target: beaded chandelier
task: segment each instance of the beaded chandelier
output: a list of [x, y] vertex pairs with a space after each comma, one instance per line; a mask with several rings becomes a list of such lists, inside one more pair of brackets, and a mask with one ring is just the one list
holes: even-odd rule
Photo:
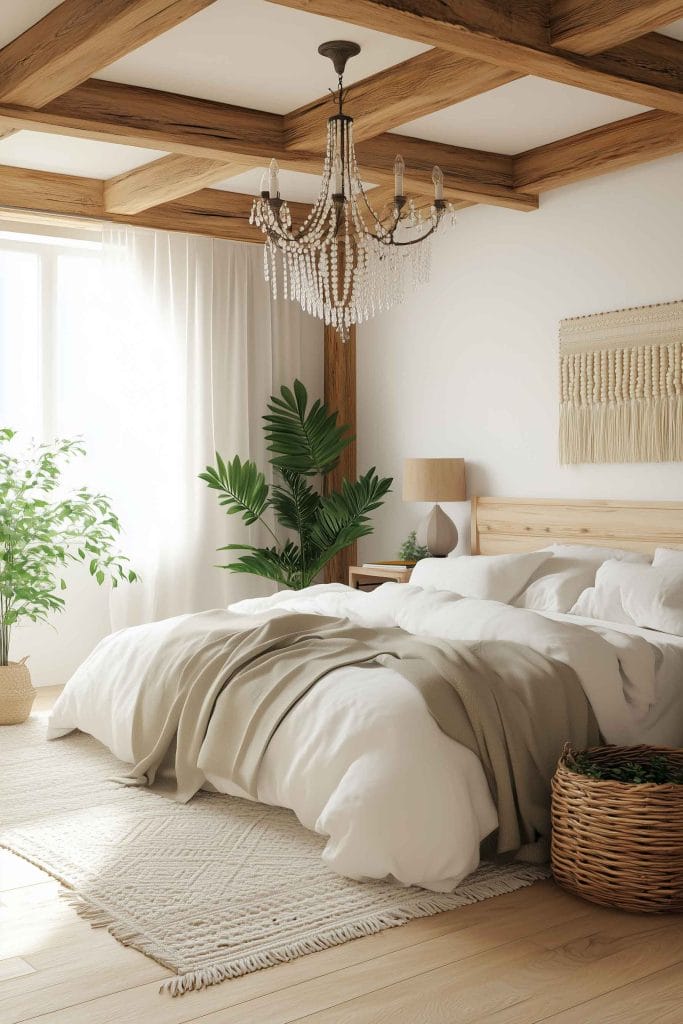
[[426, 215], [404, 196], [404, 160], [398, 154], [394, 163], [394, 198], [379, 213], [373, 209], [361, 180], [353, 143], [353, 118], [342, 110], [345, 97], [342, 78], [347, 60], [361, 51], [357, 43], [336, 41], [320, 45], [318, 52], [332, 60], [338, 76], [337, 112], [328, 119], [327, 143], [320, 194], [303, 224], [295, 229], [287, 202], [280, 197], [277, 161], [273, 159], [262, 180], [260, 196], [254, 200], [249, 222], [258, 225], [266, 236], [264, 251], [264, 272], [276, 298], [280, 287], [285, 297], [298, 301], [303, 309], [336, 329], [344, 340], [348, 340], [350, 327], [404, 300], [406, 290], [429, 280], [431, 238], [446, 214], [455, 219], [453, 208], [443, 198], [443, 175], [439, 167], [433, 167], [434, 202]]

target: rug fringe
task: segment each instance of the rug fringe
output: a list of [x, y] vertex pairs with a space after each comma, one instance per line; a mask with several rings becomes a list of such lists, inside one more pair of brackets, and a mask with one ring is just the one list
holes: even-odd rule
[[111, 911], [106, 910], [90, 897], [71, 889], [60, 889], [59, 896], [63, 899], [74, 909], [79, 916], [93, 928], [105, 928], [112, 937], [126, 947], [134, 948], [170, 971], [177, 970], [172, 964], [164, 959], [159, 950], [158, 942], [147, 937], [135, 928], [116, 918]]
[[475, 881], [470, 885], [459, 886], [456, 893], [432, 894], [407, 908], [396, 908], [300, 941], [269, 951], [260, 952], [222, 964], [216, 964], [196, 970], [178, 974], [162, 983], [158, 991], [175, 996], [198, 990], [260, 970], [297, 959], [302, 956], [328, 949], [354, 939], [372, 935], [389, 928], [401, 926], [412, 920], [463, 907], [528, 886], [551, 875], [548, 867], [527, 865], [516, 868], [514, 872], [485, 881]]

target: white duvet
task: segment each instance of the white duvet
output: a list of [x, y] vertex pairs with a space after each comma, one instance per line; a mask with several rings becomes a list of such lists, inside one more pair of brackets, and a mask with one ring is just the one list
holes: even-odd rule
[[[497, 815], [477, 756], [439, 731], [417, 691], [402, 677], [386, 668], [350, 667], [329, 674], [291, 711], [269, 744], [258, 778], [258, 797], [263, 802], [291, 808], [304, 825], [328, 837], [323, 857], [336, 872], [355, 878], [392, 876], [404, 884], [449, 891], [478, 865], [480, 841], [497, 827]], [[450, 593], [388, 583], [369, 594], [333, 584], [232, 605], [231, 612], [278, 614], [281, 608], [349, 618], [363, 626], [399, 626], [413, 634], [471, 642], [500, 638], [522, 643], [573, 667], [596, 713], [603, 736], [610, 742], [683, 745], [683, 646], [657, 644], [642, 634], [557, 616], [551, 618], [494, 602], [461, 598]], [[125, 687], [114, 685], [106, 670], [110, 659], [144, 657], [146, 626], [125, 630], [103, 641], [70, 680], [49, 717], [48, 737], [55, 738], [77, 728], [94, 735], [123, 761], [132, 762], [131, 727], [138, 682], [133, 671]], [[228, 765], [224, 774], [207, 774], [207, 786], [235, 795], [245, 795], [230, 781]]]

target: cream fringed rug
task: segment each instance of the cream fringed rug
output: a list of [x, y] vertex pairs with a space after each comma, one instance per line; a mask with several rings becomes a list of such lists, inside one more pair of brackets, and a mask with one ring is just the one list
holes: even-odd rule
[[131, 945], [177, 973], [163, 987], [175, 995], [279, 963], [421, 917], [509, 892], [548, 875], [545, 870], [528, 866], [482, 867], [450, 895], [382, 882], [359, 883], [336, 875], [319, 859], [326, 839], [303, 828], [291, 812], [215, 794], [202, 794], [182, 806], [143, 790], [120, 786], [107, 780], [121, 765], [91, 737], [79, 733], [50, 743], [44, 740], [45, 719], [35, 717], [23, 726], [0, 727], [0, 844], [49, 872], [68, 888], [67, 896], [92, 925], [106, 927], [122, 944]]

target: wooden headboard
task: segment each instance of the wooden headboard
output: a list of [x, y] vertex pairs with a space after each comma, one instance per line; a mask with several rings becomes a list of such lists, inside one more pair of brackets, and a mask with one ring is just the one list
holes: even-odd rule
[[683, 502], [628, 502], [609, 500], [530, 499], [480, 497], [472, 499], [472, 554], [499, 554], [535, 550], [553, 543], [573, 543], [622, 548], [651, 554], [657, 546], [683, 548]]

